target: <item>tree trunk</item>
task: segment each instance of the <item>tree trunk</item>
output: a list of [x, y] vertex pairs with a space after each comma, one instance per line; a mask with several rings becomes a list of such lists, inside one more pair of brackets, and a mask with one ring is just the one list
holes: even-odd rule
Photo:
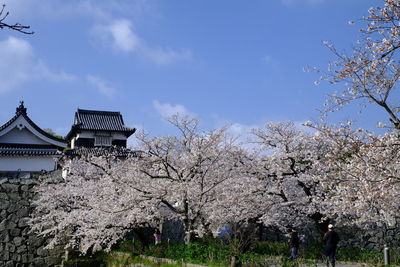
[[192, 224], [188, 218], [187, 217], [183, 219], [184, 230], [185, 232], [184, 243], [187, 244], [191, 243], [194, 239], [194, 234], [192, 226]]
[[256, 237], [257, 236], [259, 241], [263, 241], [263, 231], [264, 227], [263, 223], [256, 223], [257, 230], [256, 234], [257, 233]]
[[184, 239], [185, 244], [190, 244], [192, 241], [193, 240], [191, 231], [185, 231], [185, 241]]
[[238, 260], [237, 256], [231, 256], [231, 262], [230, 267], [236, 267], [240, 266]]
[[317, 212], [308, 217], [311, 218], [313, 220], [319, 233], [322, 239], [327, 230], [327, 228], [330, 222], [330, 219], [327, 219], [322, 221], [320, 220], [324, 217], [323, 216], [322, 214]]

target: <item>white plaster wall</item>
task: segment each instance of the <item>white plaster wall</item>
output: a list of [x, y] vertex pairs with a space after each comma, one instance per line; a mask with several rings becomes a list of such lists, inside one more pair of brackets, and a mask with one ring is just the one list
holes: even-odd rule
[[77, 139], [82, 138], [94, 138], [94, 132], [83, 131], [77, 134]]
[[113, 140], [125, 140], [127, 139], [125, 135], [124, 134], [116, 133], [112, 133]]
[[[95, 133], [94, 132], [86, 131], [82, 131], [82, 132], [77, 134], [77, 138], [93, 138], [95, 137]], [[125, 140], [127, 139], [125, 135], [123, 134], [112, 132], [111, 135], [113, 140]]]
[[25, 127], [20, 130], [18, 129], [20, 128], [15, 128], [8, 132], [4, 135], [0, 136], [0, 143], [7, 143], [28, 144], [40, 144], [47, 145], [48, 143], [32, 134], [26, 127]]
[[44, 170], [47, 171], [51, 171], [55, 170], [56, 166], [56, 161], [53, 157], [49, 156], [47, 157], [43, 156], [39, 157], [28, 157], [30, 156], [22, 157], [6, 157], [2, 156], [0, 159], [0, 172], [3, 171], [9, 172], [10, 171], [32, 171], [30, 172], [36, 171], [40, 171]]
[[71, 140], [71, 148], [74, 149], [75, 147], [76, 136], [75, 138], [74, 136]]

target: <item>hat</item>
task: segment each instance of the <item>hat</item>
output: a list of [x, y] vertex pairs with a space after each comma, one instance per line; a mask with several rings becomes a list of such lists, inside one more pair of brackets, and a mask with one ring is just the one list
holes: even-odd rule
[[328, 227], [328, 229], [330, 229], [334, 228], [333, 224], [329, 224]]

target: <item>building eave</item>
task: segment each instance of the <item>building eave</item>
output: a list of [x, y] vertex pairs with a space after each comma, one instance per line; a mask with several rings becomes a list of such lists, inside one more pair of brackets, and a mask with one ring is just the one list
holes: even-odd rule
[[[61, 148], [64, 148], [68, 146], [68, 141], [54, 136], [48, 133], [43, 130], [32, 121], [29, 117], [26, 112], [26, 107], [25, 109], [22, 104], [17, 110], [16, 115], [0, 127], [0, 137], [17, 127], [25, 127], [29, 129], [33, 134], [44, 141]], [[21, 120], [17, 126], [18, 118], [23, 118], [22, 123]]]
[[0, 147], [0, 157], [5, 156], [56, 156], [62, 156], [62, 152], [56, 149], [44, 149], [24, 148], [6, 148]]

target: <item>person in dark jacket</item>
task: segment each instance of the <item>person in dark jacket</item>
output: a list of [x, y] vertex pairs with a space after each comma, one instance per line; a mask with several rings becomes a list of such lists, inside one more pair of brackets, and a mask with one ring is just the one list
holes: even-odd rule
[[329, 259], [333, 267], [335, 267], [335, 259], [337, 247], [337, 245], [340, 240], [338, 233], [334, 231], [334, 227], [331, 223], [328, 226], [328, 232], [326, 232], [323, 238], [323, 242], [325, 243], [324, 253], [324, 257], [326, 261], [328, 267], [329, 267]]
[[288, 233], [290, 237], [288, 241], [288, 243], [290, 247], [290, 251], [291, 257], [290, 255], [290, 260], [294, 260], [297, 258], [299, 246], [300, 241], [297, 233], [294, 229], [290, 229], [289, 228]]

